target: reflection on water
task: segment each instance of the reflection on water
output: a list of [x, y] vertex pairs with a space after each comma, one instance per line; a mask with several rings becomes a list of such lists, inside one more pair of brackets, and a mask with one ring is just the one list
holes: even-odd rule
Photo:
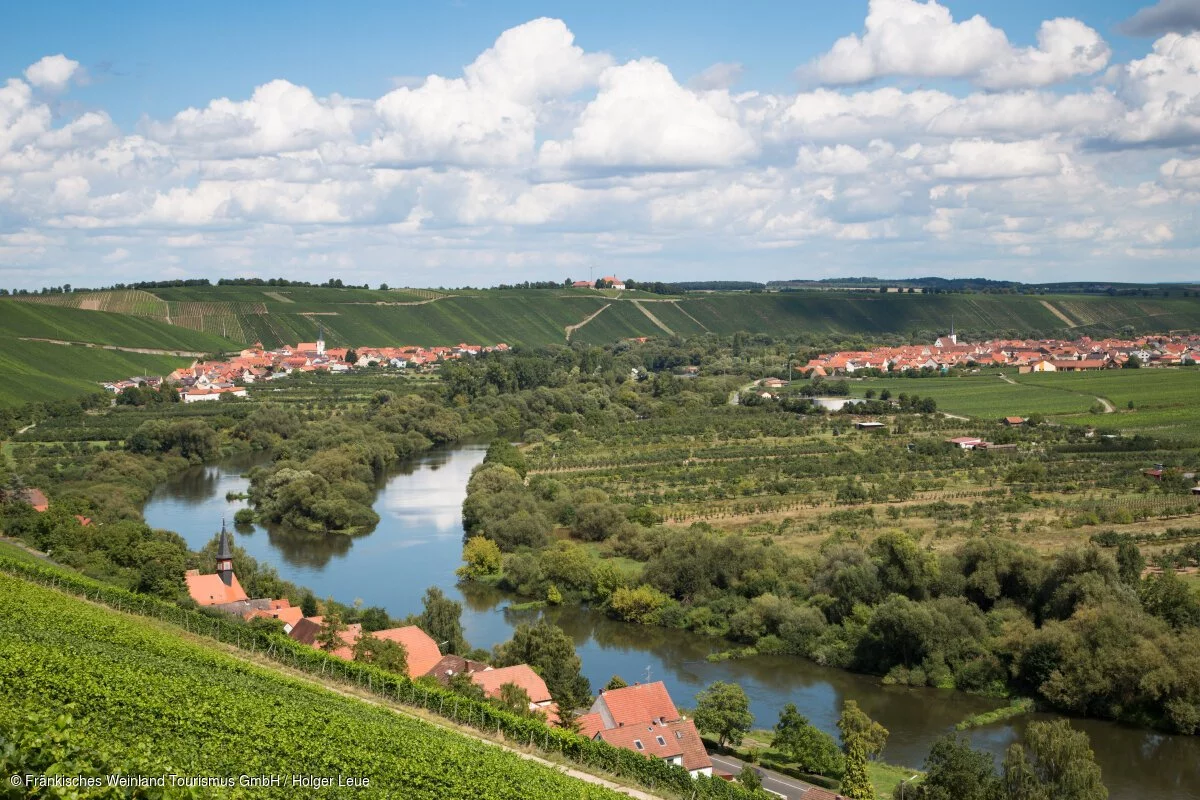
[[[345, 602], [360, 598], [368, 605], [382, 605], [398, 618], [419, 611], [424, 588], [435, 585], [464, 604], [463, 624], [470, 643], [487, 648], [509, 638], [514, 627], [544, 614], [572, 636], [592, 687], [600, 687], [615, 673], [630, 681], [664, 680], [679, 705], [693, 707], [696, 693], [714, 680], [736, 681], [746, 689], [758, 727], [772, 727], [784, 703], [792, 702], [817, 726], [836, 735], [836, 720], [843, 698], [852, 698], [891, 732], [885, 756], [896, 763], [919, 767], [933, 741], [967, 716], [996, 707], [998, 702], [955, 692], [882, 686], [877, 679], [822, 667], [802, 659], [775, 655], [709, 664], [704, 657], [724, 647], [721, 642], [680, 631], [624, 624], [587, 609], [559, 607], [538, 611], [511, 611], [504, 593], [486, 586], [458, 587], [454, 573], [461, 555], [461, 506], [470, 472], [484, 457], [485, 447], [471, 446], [427, 453], [380, 480], [375, 509], [382, 519], [374, 532], [360, 537], [314, 534], [279, 528], [238, 528], [237, 543], [258, 560], [275, 566], [282, 578]], [[1072, 724], [1088, 733], [1114, 800], [1148, 797], [1200, 800], [1200, 738], [1158, 735], [1092, 720], [1075, 720]], [[226, 501], [226, 492], [244, 492], [248, 482], [240, 475], [264, 458], [259, 455], [190, 470], [156, 490], [144, 512], [149, 524], [178, 532], [196, 549], [214, 537], [223, 516], [229, 520], [245, 501]], [[1032, 717], [971, 732], [972, 743], [1000, 757]]]

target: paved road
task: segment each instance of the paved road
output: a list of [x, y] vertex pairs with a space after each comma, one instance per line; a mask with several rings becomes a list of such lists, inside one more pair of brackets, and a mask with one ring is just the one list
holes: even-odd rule
[[[764, 768], [755, 766], [759, 773], [764, 788], [789, 800], [803, 800], [808, 790], [816, 788], [815, 786]], [[729, 756], [710, 755], [715, 769], [730, 773], [736, 776], [742, 772], [745, 762]]]

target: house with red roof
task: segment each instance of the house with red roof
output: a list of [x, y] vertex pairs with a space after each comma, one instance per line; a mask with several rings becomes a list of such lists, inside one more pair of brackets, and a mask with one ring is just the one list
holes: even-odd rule
[[501, 687], [507, 684], [513, 684], [524, 690], [530, 698], [529, 710], [545, 714], [548, 725], [556, 725], [559, 721], [559, 711], [544, 681], [532, 668], [525, 664], [486, 670], [473, 673], [470, 677], [473, 682], [482, 688], [486, 696], [493, 699], [499, 698], [501, 694]]
[[408, 676], [415, 679], [429, 674], [437, 665], [442, 657], [437, 644], [425, 631], [418, 627], [411, 626], [374, 631], [367, 634], [381, 640], [396, 642], [404, 646], [407, 655]]
[[712, 776], [712, 763], [693, 721], [681, 715], [669, 695], [664, 684], [660, 681], [646, 684], [636, 684], [619, 689], [602, 690], [589, 712], [578, 718], [582, 735], [653, 758], [658, 758], [684, 768], [694, 777], [698, 775]]
[[21, 499], [38, 512], [44, 512], [48, 510], [49, 506], [49, 502], [47, 497], [40, 489], [34, 488], [27, 488], [21, 491]]
[[247, 601], [248, 597], [239, 582], [233, 570], [231, 541], [223, 522], [216, 558], [216, 574], [201, 575], [197, 569], [189, 570], [185, 573], [185, 581], [190, 596], [199, 606], [220, 606]]

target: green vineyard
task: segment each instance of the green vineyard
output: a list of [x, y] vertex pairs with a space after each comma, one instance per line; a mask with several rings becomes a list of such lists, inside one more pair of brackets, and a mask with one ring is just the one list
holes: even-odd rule
[[[163, 625], [147, 624], [2, 574], [0, 586], [0, 731], [21, 732], [30, 716], [46, 710], [71, 709], [79, 744], [86, 750], [112, 748], [124, 753], [152, 747], [164, 767], [185, 776], [283, 776], [282, 786], [257, 787], [245, 797], [341, 796], [435, 798], [609, 798], [617, 794], [567, 777], [495, 746], [256, 667], [195, 643]], [[291, 776], [319, 776], [370, 781], [364, 789], [295, 787]]]

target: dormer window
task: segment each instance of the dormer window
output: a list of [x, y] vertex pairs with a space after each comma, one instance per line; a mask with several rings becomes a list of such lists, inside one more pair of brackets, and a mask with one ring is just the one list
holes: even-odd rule
[[644, 750], [644, 746], [641, 740], [634, 740], [634, 744], [637, 750], [641, 751]]
[[659, 745], [661, 746], [665, 746], [666, 744], [665, 738], [661, 736], [657, 736], [656, 738]]
[[677, 740], [682, 740], [683, 736], [682, 731], [677, 730], [675, 733]]

